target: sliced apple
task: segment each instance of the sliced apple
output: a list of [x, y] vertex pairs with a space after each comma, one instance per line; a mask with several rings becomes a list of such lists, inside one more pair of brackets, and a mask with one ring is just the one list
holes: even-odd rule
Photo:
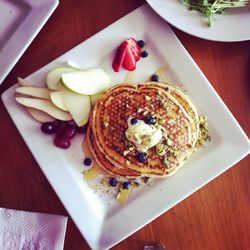
[[65, 105], [63, 99], [64, 101], [64, 95], [63, 97], [61, 91], [54, 91], [50, 93], [50, 97], [53, 104], [60, 109], [64, 111], [68, 111], [67, 107]]
[[94, 95], [102, 92], [107, 89], [110, 84], [110, 78], [106, 71], [100, 68], [94, 68], [96, 69], [92, 69], [84, 71], [78, 71], [67, 73], [63, 73], [61, 79], [61, 83], [69, 89], [79, 94], [88, 95]]
[[24, 87], [19, 87], [15, 89], [15, 92], [20, 94], [29, 96], [38, 98], [50, 100], [50, 92], [52, 91], [47, 88], [36, 87], [30, 86], [26, 86]]
[[72, 72], [77, 71], [77, 69], [70, 67], [59, 67], [50, 71], [47, 76], [46, 82], [49, 89], [54, 90], [58, 90], [58, 88], [57, 86], [60, 81], [62, 74]]
[[68, 60], [67, 59], [67, 64], [68, 66], [77, 70], [83, 70], [83, 68], [82, 68], [76, 63], [72, 61]]
[[17, 97], [15, 98], [17, 102], [27, 107], [29, 107], [37, 109], [42, 111], [48, 114], [57, 119], [66, 121], [71, 120], [72, 120], [72, 116], [67, 112], [61, 110], [56, 107], [48, 100], [39, 99], [24, 97]]
[[104, 93], [100, 93], [99, 94], [91, 95], [90, 97], [92, 109], [95, 105], [95, 104], [102, 95]]
[[72, 116], [73, 119], [79, 127], [83, 126], [84, 125], [88, 122], [89, 115], [91, 110], [91, 106], [90, 97], [85, 95], [81, 95], [73, 92], [67, 89], [62, 86], [60, 86], [60, 90], [51, 93], [52, 102], [58, 107], [68, 111]]
[[26, 109], [31, 116], [37, 121], [42, 123], [47, 122], [51, 122], [55, 121], [55, 118], [48, 114], [40, 110], [34, 108], [26, 107]]

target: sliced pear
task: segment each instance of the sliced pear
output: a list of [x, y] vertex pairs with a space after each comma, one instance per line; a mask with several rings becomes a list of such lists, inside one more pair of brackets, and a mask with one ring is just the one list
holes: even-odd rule
[[37, 97], [38, 98], [50, 100], [50, 92], [52, 91], [47, 88], [36, 87], [30, 86], [26, 86], [24, 87], [19, 87], [15, 89], [15, 92], [21, 94], [33, 97]]
[[77, 69], [70, 67], [59, 67], [50, 71], [47, 76], [46, 82], [49, 89], [54, 90], [58, 90], [58, 88], [57, 86], [61, 78], [62, 74], [76, 71]]
[[61, 110], [56, 107], [48, 100], [39, 99], [24, 97], [17, 97], [15, 98], [17, 102], [27, 107], [29, 107], [37, 109], [42, 111], [48, 114], [57, 119], [66, 121], [71, 120], [72, 120], [72, 116], [67, 112]]
[[65, 87], [66, 86], [69, 89], [79, 94], [88, 95], [94, 95], [102, 92], [107, 89], [110, 84], [110, 78], [108, 74], [103, 69], [99, 68], [94, 68], [96, 69], [92, 69], [84, 71], [78, 71], [67, 73], [62, 74], [61, 81]]
[[17, 77], [17, 78], [19, 85], [23, 87], [28, 86], [32, 86], [32, 84], [28, 81], [20, 77]]
[[91, 95], [90, 97], [92, 109], [95, 105], [95, 104], [102, 95], [104, 93], [100, 93], [99, 94]]
[[47, 122], [51, 122], [55, 121], [55, 118], [48, 114], [40, 110], [34, 108], [26, 107], [26, 109], [31, 116], [37, 121], [42, 123]]
[[67, 107], [65, 105], [63, 99], [65, 98], [62, 95], [61, 91], [54, 91], [50, 93], [50, 97], [53, 104], [60, 109], [64, 111], [68, 111]]

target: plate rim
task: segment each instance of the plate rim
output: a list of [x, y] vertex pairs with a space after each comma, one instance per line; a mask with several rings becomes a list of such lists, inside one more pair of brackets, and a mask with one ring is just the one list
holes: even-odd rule
[[250, 39], [250, 33], [246, 36], [241, 36], [240, 38], [216, 37], [208, 35], [204, 32], [204, 35], [203, 35], [199, 33], [193, 32], [188, 29], [186, 29], [181, 25], [177, 24], [164, 15], [164, 14], [160, 9], [159, 11], [154, 0], [146, 0], [146, 1], [153, 10], [162, 18], [167, 22], [176, 28], [188, 34], [199, 38], [216, 42], [228, 42], [226, 43], [233, 42], [238, 42], [249, 41]]
[[[1, 65], [0, 74], [0, 85], [4, 80], [15, 65], [31, 43], [45, 24], [56, 8], [59, 4], [59, 0], [47, 0], [40, 3], [35, 2], [31, 0], [26, 1], [22, 0], [23, 3], [24, 4], [28, 5], [30, 9], [27, 16], [25, 17], [15, 30], [4, 46], [0, 53], [2, 62], [4, 58], [8, 58], [9, 63], [5, 63]], [[32, 29], [29, 30], [24, 38], [22, 26], [25, 24], [26, 20], [31, 17], [36, 21], [33, 22]], [[22, 41], [19, 43], [14, 42], [18, 37], [22, 37]], [[37, 10], [41, 10], [42, 6], [42, 14], [35, 15]], [[9, 48], [12, 47], [11, 51]], [[21, 5], [22, 3], [18, 3]], [[14, 45], [14, 50], [13, 47]]]

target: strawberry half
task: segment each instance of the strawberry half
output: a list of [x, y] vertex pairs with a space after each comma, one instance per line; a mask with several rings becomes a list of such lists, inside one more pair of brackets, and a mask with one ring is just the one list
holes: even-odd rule
[[136, 62], [141, 59], [140, 58], [141, 53], [141, 49], [134, 38], [130, 38], [121, 43], [121, 44], [118, 48], [116, 54], [116, 55], [112, 63], [112, 66], [115, 72], [119, 72], [121, 68], [122, 64], [124, 68], [131, 71], [135, 69], [136, 67]]
[[131, 47], [128, 46], [126, 51], [123, 63], [123, 67], [128, 70], [131, 71], [133, 71], [136, 67], [136, 60], [131, 48]]
[[126, 41], [129, 45], [134, 56], [136, 61], [138, 61], [140, 58], [141, 49], [138, 45], [135, 39], [133, 38], [129, 38], [131, 39], [127, 39]]
[[116, 55], [112, 63], [112, 66], [115, 72], [119, 72], [123, 63], [127, 49], [127, 45], [124, 41], [118, 48], [116, 54]]

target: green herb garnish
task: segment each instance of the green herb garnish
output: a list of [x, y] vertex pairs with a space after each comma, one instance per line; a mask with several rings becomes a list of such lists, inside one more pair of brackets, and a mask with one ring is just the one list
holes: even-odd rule
[[248, 5], [250, 1], [248, 0], [181, 0], [183, 4], [184, 4], [191, 10], [197, 10], [202, 12], [208, 19], [208, 25], [211, 26], [211, 24], [214, 14], [222, 14], [227, 8], [231, 8], [244, 7]]

